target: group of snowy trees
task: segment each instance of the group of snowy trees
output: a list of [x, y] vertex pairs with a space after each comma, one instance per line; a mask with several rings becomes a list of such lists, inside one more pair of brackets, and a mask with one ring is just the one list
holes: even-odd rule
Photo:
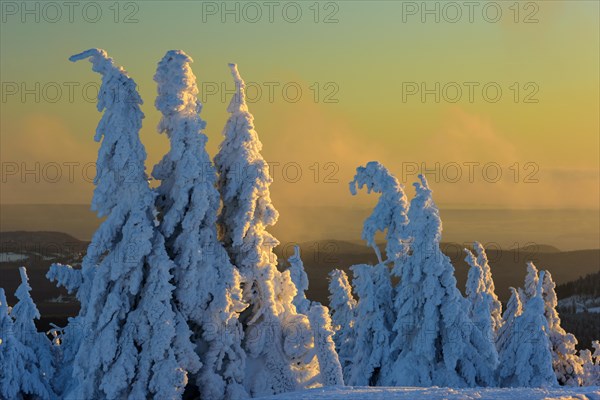
[[100, 143], [92, 209], [106, 219], [94, 235], [80, 268], [57, 264], [51, 266], [47, 277], [78, 296], [81, 311], [63, 328], [54, 330], [55, 340], [35, 331], [34, 319], [40, 316], [30, 297], [24, 270], [23, 285], [16, 294], [21, 301], [11, 310], [0, 292], [1, 342], [0, 398], [20, 399], [27, 394], [40, 399], [179, 399], [186, 389], [196, 388], [200, 399], [238, 399], [325, 385], [343, 385], [343, 376], [335, 348], [328, 308], [308, 301], [303, 293], [309, 285], [298, 250], [290, 260], [290, 269], [280, 272], [273, 249], [279, 242], [266, 231], [279, 217], [270, 200], [269, 187], [272, 181], [244, 96], [244, 83], [235, 65], [230, 65], [237, 90], [228, 108], [230, 115], [219, 152], [213, 164], [207, 152], [196, 79], [190, 67], [192, 59], [181, 51], [169, 51], [159, 63], [155, 78], [159, 92], [154, 106], [163, 114], [158, 129], [169, 137], [171, 148], [151, 173], [160, 184], [155, 190], [150, 187], [144, 164], [147, 155], [139, 137], [143, 117], [136, 83], [103, 50], [93, 49], [71, 57], [72, 62], [89, 58], [94, 71], [103, 76], [98, 98], [98, 110], [104, 113], [94, 136]]
[[[372, 215], [366, 220], [362, 237], [377, 252], [378, 265], [353, 265], [353, 288], [344, 272], [336, 270], [331, 273], [331, 309], [305, 298], [309, 283], [298, 247], [285, 270], [280, 270], [273, 250], [279, 242], [266, 230], [279, 219], [268, 192], [272, 181], [245, 98], [245, 85], [235, 64], [229, 64], [237, 89], [228, 107], [230, 117], [223, 132], [224, 139], [213, 162], [207, 152], [196, 79], [190, 67], [192, 59], [181, 51], [169, 51], [159, 63], [154, 79], [158, 90], [155, 106], [162, 115], [157, 131], [167, 134], [171, 148], [151, 171], [158, 187], [151, 189], [145, 168], [146, 152], [138, 136], [144, 119], [136, 83], [103, 50], [92, 49], [71, 57], [72, 62], [88, 58], [102, 79], [97, 108], [103, 113], [94, 138], [100, 143], [92, 207], [104, 221], [94, 235], [80, 268], [55, 263], [46, 276], [75, 295], [82, 306], [66, 327], [52, 329], [53, 340], [36, 330], [35, 321], [40, 315], [32, 299], [25, 268], [21, 268], [22, 283], [16, 294], [19, 301], [12, 309], [7, 305], [4, 291], [0, 289], [0, 399], [181, 399], [185, 390], [201, 399], [241, 399], [319, 386], [344, 385], [373, 385], [518, 386], [599, 384], [600, 348], [575, 354], [576, 339], [560, 327], [552, 277], [530, 265], [524, 290], [514, 291], [505, 313], [495, 294], [491, 271], [483, 246], [475, 244], [476, 255], [467, 250], [467, 262], [471, 265], [465, 298], [457, 288], [452, 264], [440, 250], [441, 220], [425, 178], [415, 185], [417, 193], [409, 205], [402, 186], [383, 166], [374, 162], [359, 168], [351, 186], [352, 193], [363, 186], [382, 195]], [[386, 232], [385, 260], [375, 241], [377, 232]]]
[[[359, 168], [349, 188], [353, 194], [363, 186], [381, 196], [371, 216], [365, 221], [362, 237], [375, 250], [379, 265], [357, 265], [350, 268], [353, 273], [352, 286], [343, 270], [333, 270], [330, 275], [330, 304], [335, 332], [334, 339], [347, 385], [411, 386], [487, 386], [532, 387], [563, 385], [598, 385], [600, 373], [600, 343], [594, 342], [595, 354], [588, 351], [576, 352], [577, 339], [561, 327], [554, 282], [548, 270], [540, 272], [529, 262], [524, 289], [511, 289], [512, 295], [504, 312], [496, 294], [490, 266], [483, 246], [476, 242], [473, 251], [465, 249], [467, 262], [470, 267], [464, 296], [459, 291], [450, 259], [440, 251], [442, 227], [439, 212], [433, 201], [432, 192], [423, 176], [415, 184], [416, 194], [409, 206], [402, 186], [386, 168], [376, 161]], [[375, 242], [376, 232], [385, 232], [385, 261]]]

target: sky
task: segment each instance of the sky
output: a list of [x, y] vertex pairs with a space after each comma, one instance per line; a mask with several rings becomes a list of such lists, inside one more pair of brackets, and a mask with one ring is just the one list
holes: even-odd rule
[[151, 168], [169, 148], [167, 138], [156, 131], [160, 115], [153, 105], [157, 87], [152, 79], [157, 64], [167, 50], [182, 49], [194, 59], [193, 70], [197, 77], [211, 156], [216, 153], [227, 117], [226, 109], [233, 87], [227, 63], [235, 62], [248, 85], [249, 107], [273, 173], [272, 198], [282, 215], [280, 224], [292, 230], [304, 211], [315, 214], [314, 207], [363, 208], [375, 205], [376, 197], [362, 193], [353, 199], [347, 188], [357, 166], [375, 159], [385, 164], [405, 186], [410, 199], [418, 171], [426, 173], [441, 209], [555, 209], [598, 210], [600, 201], [599, 50], [599, 5], [598, 1], [567, 1], [429, 2], [395, 1], [277, 1], [271, 2], [171, 1], [73, 2], [1, 1], [0, 68], [2, 87], [0, 118], [0, 155], [2, 162], [0, 204], [89, 204], [98, 145], [92, 138], [100, 116], [93, 102], [100, 80], [87, 63], [69, 63], [68, 56], [93, 47], [104, 48], [138, 83], [146, 116], [141, 136], [148, 153], [147, 167]]

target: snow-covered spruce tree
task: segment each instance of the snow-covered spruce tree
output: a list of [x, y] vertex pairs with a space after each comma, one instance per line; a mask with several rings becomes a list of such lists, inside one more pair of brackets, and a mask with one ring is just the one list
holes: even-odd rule
[[481, 243], [475, 242], [473, 247], [477, 255], [477, 264], [481, 267], [487, 300], [490, 311], [492, 324], [492, 328], [494, 335], [494, 339], [496, 336], [498, 331], [502, 325], [502, 304], [499, 300], [495, 292], [495, 285], [492, 276], [491, 269], [485, 249]]
[[484, 272], [478, 261], [470, 250], [464, 249], [466, 253], [465, 260], [470, 267], [466, 285], [466, 295], [470, 304], [469, 311], [469, 315], [472, 321], [481, 331], [485, 338], [495, 343], [495, 333], [494, 329], [495, 323], [492, 311], [493, 305], [493, 298], [488, 292], [484, 276]]
[[[552, 366], [552, 354], [551, 345], [548, 335], [548, 324], [544, 314], [545, 307], [542, 292], [542, 282], [539, 282], [535, 295], [528, 300], [521, 315], [516, 318], [511, 334], [508, 339], [505, 347], [500, 355], [499, 382], [502, 386], [515, 387], [538, 387], [555, 386], [557, 382]], [[540, 275], [544, 274], [543, 270]]]
[[535, 296], [539, 278], [539, 274], [538, 270], [535, 265], [531, 262], [527, 262], [527, 273], [525, 279], [523, 288], [518, 289], [522, 304], [526, 304], [529, 299]]
[[331, 320], [327, 307], [315, 302], [311, 306], [308, 314], [314, 338], [315, 351], [319, 365], [319, 381], [325, 386], [343, 386], [344, 384], [342, 369], [333, 339], [334, 332], [331, 326]]
[[284, 275], [288, 273], [292, 282], [297, 290], [292, 302], [296, 308], [297, 312], [308, 316], [312, 333], [314, 345], [313, 353], [317, 356], [312, 362], [309, 362], [305, 379], [310, 379], [313, 371], [318, 367], [319, 375], [312, 377], [312, 380], [319, 383], [324, 386], [344, 385], [341, 365], [335, 348], [335, 344], [332, 338], [335, 333], [331, 325], [331, 320], [328, 308], [323, 306], [317, 302], [312, 302], [306, 298], [306, 292], [309, 286], [309, 281], [301, 258], [299, 246], [295, 246], [294, 253], [288, 260], [290, 266]]
[[195, 77], [189, 65], [194, 61], [181, 50], [173, 50], [168, 52], [159, 63], [154, 79], [158, 85], [158, 96], [154, 105], [163, 114], [157, 131], [168, 134], [171, 145], [170, 150], [153, 170], [153, 177], [162, 182], [158, 188], [157, 206], [161, 216], [159, 228], [166, 240], [167, 252], [175, 262], [174, 277], [176, 305], [195, 333], [193, 339], [203, 365], [195, 380], [204, 399], [241, 398], [247, 396], [243, 384], [245, 364], [245, 354], [241, 346], [243, 333], [237, 317], [245, 307], [241, 301], [240, 279], [217, 235], [216, 223], [220, 200], [216, 186], [216, 173], [206, 149], [207, 138], [202, 131], [206, 124], [199, 116], [202, 106], [197, 98], [198, 90]]
[[581, 377], [583, 386], [600, 386], [600, 342], [595, 340], [592, 344], [594, 349], [594, 353], [587, 349], [580, 351], [580, 357], [582, 361], [583, 365], [583, 372]]
[[581, 384], [582, 366], [582, 361], [577, 354], [576, 346], [578, 342], [574, 335], [566, 332], [562, 327], [560, 318], [556, 309], [558, 302], [555, 290], [556, 286], [549, 271], [545, 271], [543, 275], [543, 281], [542, 285], [543, 297], [545, 304], [545, 314], [548, 324], [548, 335], [552, 346], [553, 362], [553, 367], [558, 381], [561, 385], [578, 386]]
[[[365, 167], [358, 167], [354, 178], [350, 185], [351, 194], [356, 195], [358, 189], [366, 186], [368, 193], [372, 191], [381, 195], [372, 213], [363, 224], [362, 237], [375, 251], [380, 263], [382, 263], [382, 258], [375, 242], [376, 233], [385, 231], [387, 263], [392, 263], [392, 272], [396, 277], [401, 277], [403, 267], [408, 255], [410, 239], [407, 233], [408, 217], [407, 218], [408, 204], [403, 185], [382, 165], [377, 162], [368, 162]], [[385, 325], [388, 332], [386, 342], [389, 347], [385, 349], [380, 366], [389, 365], [399, 354], [400, 349], [394, 346], [398, 343], [392, 340], [399, 329], [394, 322], [394, 318], [391, 314], [397, 311], [390, 309], [396, 305], [386, 299], [379, 307], [390, 308], [383, 311], [386, 316]], [[391, 294], [391, 298], [398, 298], [398, 295]]]
[[503, 314], [503, 321], [497, 335], [496, 345], [499, 355], [504, 351], [512, 333], [515, 319], [522, 314], [522, 305], [518, 291], [514, 288], [510, 287], [511, 296], [508, 301], [506, 309]]
[[293, 303], [299, 313], [307, 315], [311, 306], [311, 302], [306, 297], [306, 292], [309, 286], [309, 282], [308, 277], [304, 269], [304, 265], [301, 258], [299, 246], [294, 246], [294, 253], [288, 260], [290, 264], [289, 270], [290, 272], [290, 277], [297, 290], [297, 294], [294, 298]]
[[341, 363], [345, 381], [350, 378], [351, 362], [354, 353], [355, 333], [354, 329], [356, 321], [356, 309], [357, 303], [352, 294], [352, 288], [348, 280], [346, 273], [342, 270], [334, 269], [329, 274], [329, 299], [330, 310], [333, 327], [335, 333], [333, 337], [340, 362]]
[[424, 176], [419, 176], [421, 182], [415, 183], [416, 195], [411, 202], [408, 214], [409, 223], [408, 231], [412, 237], [411, 253], [402, 269], [396, 302], [396, 325], [400, 328], [397, 332], [394, 346], [400, 350], [399, 354], [384, 371], [382, 384], [401, 386], [478, 386], [495, 385], [494, 371], [498, 362], [494, 344], [483, 336], [480, 330], [476, 328], [464, 310], [468, 310], [468, 302], [457, 289], [454, 269], [448, 257], [441, 252], [440, 245], [442, 228], [439, 212], [432, 199], [432, 193]]
[[53, 349], [52, 344], [45, 333], [38, 332], [34, 321], [40, 319], [40, 314], [30, 294], [31, 288], [25, 267], [19, 267], [21, 282], [15, 293], [18, 301], [12, 309], [11, 316], [14, 321], [14, 335], [17, 340], [34, 352], [36, 360], [35, 368], [40, 370], [49, 393], [53, 393], [52, 384], [55, 370]]
[[353, 281], [354, 291], [358, 298], [356, 309], [356, 319], [353, 355], [350, 362], [350, 371], [345, 383], [351, 386], [374, 386], [378, 384], [381, 374], [381, 370], [387, 358], [388, 353], [391, 327], [393, 323], [392, 306], [392, 290], [389, 269], [384, 263], [375, 266], [363, 264], [351, 266], [354, 276]]
[[276, 269], [277, 259], [273, 251], [278, 242], [266, 229], [276, 223], [278, 214], [271, 202], [269, 188], [272, 181], [267, 163], [260, 153], [262, 145], [254, 128], [253, 119], [246, 104], [244, 91], [245, 85], [234, 63], [229, 65], [236, 85], [236, 91], [228, 107], [230, 115], [223, 133], [225, 138], [215, 158], [215, 165], [219, 175], [218, 186], [223, 204], [219, 218], [220, 235], [233, 263], [242, 275], [244, 300], [250, 306], [240, 317], [245, 333], [244, 345], [247, 351], [246, 386], [251, 395], [258, 396], [292, 391], [304, 387], [311, 374], [315, 375], [319, 372], [313, 370], [314, 362], [305, 360], [313, 351], [312, 335], [308, 318], [298, 313], [292, 302], [296, 292], [288, 271], [281, 273]]
[[187, 382], [187, 371], [194, 372], [200, 366], [189, 338], [190, 332], [172, 305], [173, 287], [170, 283], [173, 266], [165, 250], [163, 237], [154, 226], [154, 195], [149, 187], [144, 167], [146, 154], [139, 137], [143, 115], [140, 109], [141, 99], [137, 92], [135, 82], [100, 49], [91, 49], [72, 57], [71, 62], [89, 58], [95, 72], [102, 74], [102, 83], [98, 97], [98, 110], [104, 113], [96, 131], [95, 140], [100, 141], [92, 209], [106, 218], [94, 235], [82, 264], [82, 278], [77, 294], [81, 307], [77, 321], [81, 326], [85, 335], [75, 356], [73, 370], [74, 387], [65, 397], [69, 399], [93, 398], [116, 399], [138, 399], [142, 398], [179, 399]]
[[308, 373], [305, 378], [309, 380], [312, 369], [316, 369], [316, 364], [318, 363], [319, 374], [313, 378], [313, 381], [318, 382], [324, 386], [344, 385], [341, 365], [335, 348], [335, 344], [332, 338], [335, 333], [331, 325], [331, 320], [328, 308], [323, 306], [317, 302], [312, 302], [307, 299], [305, 294], [309, 286], [309, 281], [301, 258], [299, 246], [295, 246], [293, 255], [288, 259], [290, 266], [284, 274], [289, 273], [292, 282], [296, 288], [297, 292], [293, 299], [293, 303], [299, 313], [307, 315], [310, 323], [314, 344], [313, 351], [317, 358], [309, 364]]
[[[26, 398], [49, 400], [55, 398], [48, 379], [40, 367], [40, 362], [33, 349], [23, 344], [15, 335], [15, 329], [10, 310], [7, 303], [4, 289], [0, 288], [0, 398], [19, 400]], [[38, 332], [29, 332], [33, 335]]]

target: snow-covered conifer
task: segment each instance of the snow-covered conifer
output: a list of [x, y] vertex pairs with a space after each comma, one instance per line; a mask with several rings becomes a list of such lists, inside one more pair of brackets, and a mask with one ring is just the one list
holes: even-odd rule
[[484, 248], [482, 244], [478, 242], [475, 242], [473, 247], [477, 255], [477, 264], [481, 267], [483, 280], [485, 285], [485, 292], [487, 296], [488, 306], [490, 310], [493, 331], [495, 337], [502, 324], [502, 305], [495, 292], [495, 285], [493, 280], [488, 258]]
[[292, 303], [295, 305], [298, 312], [307, 315], [311, 305], [310, 301], [306, 297], [306, 292], [309, 286], [309, 282], [308, 277], [304, 269], [304, 265], [301, 258], [299, 246], [294, 246], [294, 253], [288, 260], [290, 264], [289, 270], [291, 279], [297, 289], [297, 293]]
[[21, 284], [17, 289], [15, 295], [19, 301], [15, 305], [12, 309], [11, 316], [14, 321], [14, 334], [17, 340], [34, 352], [36, 359], [36, 368], [40, 370], [48, 387], [48, 391], [52, 392], [51, 385], [54, 375], [54, 355], [52, 349], [52, 343], [44, 333], [38, 332], [34, 321], [40, 319], [40, 314], [30, 294], [31, 289], [25, 267], [20, 267], [19, 270], [21, 280]]
[[218, 186], [223, 204], [219, 218], [220, 235], [233, 263], [241, 271], [244, 287], [244, 300], [250, 306], [240, 317], [245, 333], [244, 345], [247, 351], [246, 386], [251, 395], [256, 396], [292, 391], [303, 386], [308, 378], [307, 371], [312, 370], [313, 358], [305, 359], [313, 350], [312, 335], [308, 318], [297, 313], [292, 301], [297, 292], [289, 276], [276, 270], [277, 259], [272, 249], [279, 243], [266, 229], [277, 222], [278, 213], [271, 202], [269, 188], [272, 181], [267, 163], [260, 153], [262, 145], [254, 128], [253, 117], [249, 112], [245, 99], [245, 85], [235, 64], [229, 64], [236, 86], [236, 91], [228, 107], [230, 117], [224, 129], [224, 139], [215, 158], [215, 165], [219, 174]]
[[175, 399], [180, 397], [187, 382], [187, 371], [193, 372], [200, 367], [189, 338], [190, 332], [173, 306], [173, 287], [170, 283], [174, 266], [165, 250], [163, 237], [154, 226], [154, 195], [149, 187], [144, 165], [146, 154], [139, 137], [143, 116], [140, 107], [142, 101], [137, 91], [135, 82], [102, 50], [92, 49], [71, 57], [71, 62], [89, 58], [94, 71], [103, 75], [98, 97], [98, 110], [104, 113], [96, 131], [95, 140], [100, 141], [92, 209], [106, 218], [94, 235], [82, 263], [82, 280], [77, 295], [81, 305], [78, 321], [85, 333], [74, 360], [73, 373], [76, 384], [66, 397], [71, 399], [92, 398], [140, 398]]
[[[383, 262], [379, 249], [375, 241], [376, 232], [386, 232], [386, 264], [391, 261], [393, 274], [400, 278], [408, 255], [410, 238], [407, 233], [408, 217], [407, 218], [408, 205], [403, 185], [381, 164], [373, 161], [368, 163], [363, 167], [358, 167], [354, 179], [350, 183], [350, 191], [354, 195], [365, 185], [368, 192], [372, 191], [381, 195], [372, 213], [365, 221], [363, 226], [362, 237], [375, 251], [380, 263]], [[386, 317], [386, 324], [387, 334], [386, 345], [391, 347], [384, 350], [384, 358], [395, 358], [400, 351], [393, 345], [397, 343], [390, 339], [396, 334], [393, 317]], [[378, 306], [391, 308], [382, 312], [386, 315], [395, 312], [391, 309], [395, 303], [387, 300]], [[382, 359], [379, 363], [381, 368], [391, 361]], [[392, 290], [390, 296], [395, 297]]]
[[171, 144], [170, 150], [154, 168], [153, 177], [161, 182], [158, 188], [157, 206], [161, 215], [159, 228], [166, 239], [167, 252], [175, 262], [174, 277], [176, 305], [195, 332], [194, 340], [203, 365], [196, 378], [196, 383], [204, 398], [216, 399], [244, 397], [243, 383], [245, 364], [245, 354], [241, 348], [242, 332], [237, 317], [245, 307], [239, 297], [239, 278], [224, 248], [217, 238], [216, 220], [220, 201], [216, 185], [216, 173], [206, 149], [207, 138], [202, 131], [206, 123], [198, 116], [203, 106], [197, 98], [198, 90], [195, 76], [191, 69], [192, 59], [181, 50], [170, 50], [160, 61], [154, 78], [158, 85], [158, 96], [154, 105], [163, 114], [158, 130], [167, 134]]
[[502, 315], [503, 320], [497, 335], [496, 344], [499, 355], [504, 351], [511, 335], [512, 335], [515, 319], [522, 314], [522, 305], [518, 291], [514, 288], [510, 287], [511, 296], [508, 301], [506, 309]]
[[374, 266], [362, 264], [350, 267], [354, 274], [353, 283], [354, 290], [358, 298], [356, 309], [356, 319], [353, 355], [351, 359], [350, 371], [345, 383], [352, 386], [375, 386], [379, 383], [381, 369], [386, 361], [389, 347], [390, 330], [393, 323], [392, 306], [392, 290], [388, 267], [384, 263]]
[[[501, 385], [512, 387], [531, 387], [554, 386], [558, 383], [552, 367], [552, 354], [551, 345], [548, 335], [548, 324], [544, 314], [544, 303], [542, 292], [542, 282], [538, 282], [536, 294], [528, 300], [521, 315], [516, 318], [512, 331], [500, 356], [499, 379]], [[540, 275], [545, 274], [541, 271]]]
[[440, 245], [442, 228], [439, 212], [433, 201], [432, 192], [423, 176], [419, 176], [421, 182], [415, 183], [416, 195], [411, 202], [408, 214], [408, 233], [412, 236], [411, 253], [403, 267], [395, 301], [396, 320], [394, 328], [396, 335], [392, 346], [399, 350], [399, 355], [390, 358], [390, 362], [384, 370], [382, 384], [409, 386], [476, 386], [491, 385], [495, 384], [494, 373], [497, 363], [497, 355], [493, 343], [485, 338], [473, 324], [465, 312], [468, 308], [468, 302], [457, 289], [454, 269], [448, 257], [441, 252]]
[[480, 329], [485, 338], [495, 343], [494, 323], [491, 311], [491, 298], [487, 292], [487, 287], [484, 278], [484, 273], [482, 268], [478, 263], [476, 258], [470, 250], [464, 249], [466, 253], [465, 260], [470, 267], [466, 285], [466, 296], [470, 303], [469, 312], [469, 316], [476, 327]]
[[537, 269], [533, 262], [527, 262], [527, 273], [526, 275], [523, 289], [519, 289], [519, 293], [522, 303], [526, 304], [529, 299], [536, 295], [536, 289], [538, 285], [539, 274]]
[[543, 275], [543, 281], [542, 286], [545, 305], [545, 314], [548, 324], [548, 335], [552, 346], [553, 362], [553, 366], [558, 382], [562, 385], [577, 386], [581, 384], [580, 378], [583, 372], [582, 367], [582, 362], [577, 353], [576, 346], [578, 342], [574, 335], [568, 333], [562, 328], [560, 318], [556, 309], [558, 302], [555, 290], [556, 286], [549, 271], [545, 271]]
[[334, 269], [329, 274], [329, 295], [331, 317], [333, 325], [333, 329], [335, 333], [333, 337], [345, 379], [349, 378], [351, 363], [354, 352], [355, 333], [354, 328], [356, 321], [356, 309], [357, 303], [352, 294], [352, 288], [348, 280], [346, 273], [342, 270]]
[[333, 339], [334, 332], [331, 326], [331, 319], [327, 308], [318, 303], [312, 303], [308, 314], [314, 338], [315, 351], [319, 365], [319, 379], [322, 385], [327, 386], [343, 386], [344, 384], [342, 369], [335, 347]]
[[[22, 343], [15, 334], [15, 326], [6, 299], [4, 289], [0, 288], [0, 398], [22, 400], [27, 395], [44, 400], [49, 400], [55, 398], [48, 378], [40, 367], [40, 361], [33, 349]], [[34, 337], [37, 332], [26, 332]], [[21, 312], [29, 311], [22, 306]]]

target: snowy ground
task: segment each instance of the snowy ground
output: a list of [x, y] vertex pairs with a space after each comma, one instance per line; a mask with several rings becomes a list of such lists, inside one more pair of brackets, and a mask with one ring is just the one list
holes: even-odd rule
[[434, 388], [425, 388], [397, 387], [393, 388], [373, 387], [347, 387], [339, 388], [331, 387], [329, 388], [321, 388], [260, 398], [266, 400], [311, 400], [315, 399], [330, 400], [355, 400], [359, 399], [388, 400], [413, 400], [417, 399], [438, 400], [483, 400], [487, 399], [518, 400], [600, 400], [600, 387], [541, 389], [490, 389], [474, 388], [468, 389]]

